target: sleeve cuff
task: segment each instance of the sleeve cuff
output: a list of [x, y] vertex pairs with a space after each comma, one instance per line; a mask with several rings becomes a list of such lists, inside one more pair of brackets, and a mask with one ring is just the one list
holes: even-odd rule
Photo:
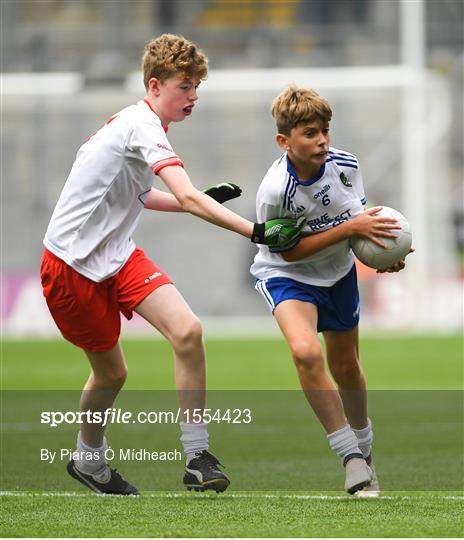
[[173, 156], [161, 160], [155, 163], [151, 166], [151, 169], [155, 175], [159, 173], [160, 170], [167, 166], [179, 166], [184, 167], [184, 165], [182, 161], [177, 156]]

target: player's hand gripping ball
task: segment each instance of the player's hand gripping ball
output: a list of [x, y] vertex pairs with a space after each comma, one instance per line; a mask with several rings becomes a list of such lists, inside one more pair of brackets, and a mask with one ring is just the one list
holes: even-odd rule
[[396, 238], [382, 238], [385, 248], [382, 247], [363, 237], [355, 237], [350, 240], [352, 250], [358, 259], [366, 265], [377, 270], [385, 270], [395, 265], [404, 259], [411, 250], [412, 240], [412, 235], [409, 223], [403, 215], [395, 209], [385, 206], [375, 215], [381, 217], [388, 217], [396, 219], [401, 229], [395, 229]]

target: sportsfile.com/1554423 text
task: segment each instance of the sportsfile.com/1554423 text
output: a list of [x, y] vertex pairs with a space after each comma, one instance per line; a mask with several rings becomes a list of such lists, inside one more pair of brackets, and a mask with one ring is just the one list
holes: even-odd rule
[[210, 409], [212, 408], [183, 410], [179, 406], [178, 410], [164, 411], [141, 411], [135, 412], [124, 410], [120, 408], [109, 408], [104, 411], [42, 411], [40, 415], [40, 423], [55, 427], [65, 424], [80, 424], [84, 423], [105, 425], [112, 424], [176, 424], [180, 422], [193, 423], [217, 423], [240, 424], [248, 424], [252, 422], [252, 410], [247, 408], [240, 408]]

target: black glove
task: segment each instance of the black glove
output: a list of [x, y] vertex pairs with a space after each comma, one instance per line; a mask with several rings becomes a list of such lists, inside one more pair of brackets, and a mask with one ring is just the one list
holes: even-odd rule
[[203, 192], [214, 199], [218, 202], [222, 204], [227, 201], [236, 198], [240, 196], [242, 192], [241, 188], [234, 184], [224, 182], [210, 187], [203, 190]]

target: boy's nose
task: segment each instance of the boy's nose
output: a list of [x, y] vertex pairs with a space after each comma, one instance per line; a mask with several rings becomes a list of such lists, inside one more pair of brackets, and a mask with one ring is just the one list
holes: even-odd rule
[[324, 146], [328, 146], [329, 139], [329, 135], [322, 133], [321, 134], [319, 138], [319, 144]]

